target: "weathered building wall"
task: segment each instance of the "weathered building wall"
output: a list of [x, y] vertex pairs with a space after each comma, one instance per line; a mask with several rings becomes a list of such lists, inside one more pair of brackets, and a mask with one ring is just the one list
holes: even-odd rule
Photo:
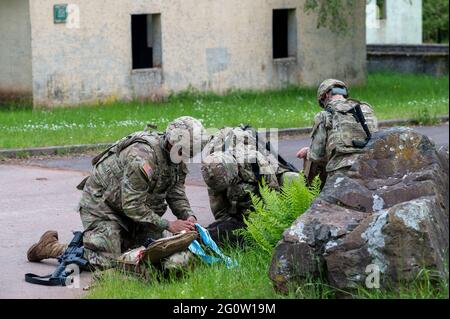
[[126, 1], [97, 1], [81, 0], [72, 2], [79, 7], [79, 27], [76, 20], [77, 12], [72, 12], [73, 23], [55, 24], [53, 17], [53, 5], [61, 2], [52, 0], [32, 0], [30, 6], [32, 33], [32, 49], [34, 105], [69, 105], [129, 97], [130, 49], [129, 11], [123, 8]]
[[31, 97], [32, 91], [31, 41], [31, 31], [29, 13], [28, 0], [2, 0], [0, 3], [0, 94], [0, 100], [21, 99]]
[[[299, 10], [301, 20], [299, 25], [300, 35], [299, 59], [300, 63], [299, 65], [301, 72], [300, 84], [308, 86], [316, 86], [323, 80], [327, 78], [338, 78], [346, 81], [351, 85], [361, 85], [365, 84], [366, 78], [366, 41], [365, 18], [365, 1], [361, 0], [356, 0], [353, 12], [349, 12], [348, 24], [349, 28], [343, 35], [338, 35], [325, 28], [316, 29], [316, 16], [312, 14], [307, 14], [303, 13], [303, 9]], [[301, 1], [302, 4], [306, 1]]]
[[[306, 15], [303, 11], [304, 0], [256, 0], [252, 1], [230, 0], [139, 0], [101, 1], [75, 0], [71, 3], [78, 6], [80, 15], [79, 29], [71, 24], [53, 24], [53, 0], [32, 0], [31, 5], [31, 15], [33, 42], [33, 77], [34, 99], [36, 105], [68, 105], [118, 99], [151, 98], [191, 88], [206, 91], [224, 92], [229, 89], [274, 89], [292, 85], [316, 86], [323, 79], [329, 77], [340, 77], [353, 84], [365, 82], [366, 68], [365, 27], [364, 21], [365, 3], [360, 1], [353, 15], [353, 27], [346, 36], [337, 36], [328, 30], [316, 28], [316, 18], [314, 14]], [[138, 70], [132, 70], [131, 14], [150, 14], [161, 13], [162, 67], [158, 68]], [[279, 8], [296, 9], [297, 40], [295, 54], [287, 59], [274, 60], [272, 54], [272, 10]]]
[[381, 18], [385, 15], [384, 19], [378, 19], [380, 16], [377, 12], [377, 0], [369, 0], [367, 4], [366, 25], [367, 23], [367, 44], [421, 44], [423, 40], [422, 19], [422, 0], [385, 0], [385, 9], [381, 8]]

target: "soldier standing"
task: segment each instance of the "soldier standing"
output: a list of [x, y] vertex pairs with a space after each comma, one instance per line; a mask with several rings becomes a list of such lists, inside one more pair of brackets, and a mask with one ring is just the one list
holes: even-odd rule
[[353, 164], [371, 137], [371, 133], [377, 132], [378, 128], [377, 119], [374, 114], [372, 108], [368, 103], [362, 102], [348, 98], [349, 96], [347, 85], [341, 81], [333, 79], [327, 79], [319, 86], [317, 94], [317, 99], [320, 105], [324, 110], [317, 114], [311, 135], [312, 141], [310, 147], [305, 147], [298, 151], [297, 157], [303, 159], [305, 163], [305, 174], [310, 182], [322, 169], [323, 185], [327, 175], [331, 175], [347, 171]]
[[[79, 206], [79, 211], [84, 230], [83, 240], [84, 256], [92, 267], [112, 267], [116, 259], [126, 250], [142, 245], [147, 238], [157, 239], [162, 237], [164, 229], [172, 233], [195, 230], [196, 217], [194, 216], [185, 193], [185, 180], [187, 172], [185, 161], [200, 151], [203, 143], [206, 139], [205, 130], [199, 121], [191, 117], [181, 117], [169, 124], [164, 134], [144, 132], [138, 132], [121, 139], [94, 159], [92, 174], [78, 186], [83, 192]], [[38, 243], [33, 245], [27, 252], [28, 260], [36, 262], [46, 258], [58, 258], [68, 246], [58, 242], [58, 234], [54, 231], [48, 231], [43, 235]], [[161, 217], [166, 212], [167, 204], [178, 220], [169, 221]]]

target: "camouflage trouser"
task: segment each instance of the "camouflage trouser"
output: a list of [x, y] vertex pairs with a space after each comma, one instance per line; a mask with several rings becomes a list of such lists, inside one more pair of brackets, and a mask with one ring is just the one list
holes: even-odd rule
[[123, 218], [114, 219], [115, 215], [112, 211], [103, 217], [99, 217], [98, 212], [81, 207], [80, 212], [81, 221], [85, 230], [83, 241], [85, 257], [89, 262], [92, 267], [109, 268], [116, 266], [115, 260], [124, 252], [130, 249], [141, 246], [149, 236], [150, 238], [157, 239], [162, 237], [162, 232], [157, 232], [151, 225], [147, 224], [135, 223], [127, 221]]

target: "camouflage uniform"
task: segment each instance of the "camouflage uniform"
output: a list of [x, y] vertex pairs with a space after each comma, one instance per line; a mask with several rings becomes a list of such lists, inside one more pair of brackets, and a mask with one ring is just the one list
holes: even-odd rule
[[202, 166], [202, 175], [208, 187], [208, 191], [211, 209], [216, 220], [223, 220], [229, 218], [233, 218], [241, 221], [247, 210], [250, 209], [252, 204], [249, 192], [259, 193], [258, 183], [264, 178], [265, 183], [273, 189], [278, 189], [282, 183], [284, 175], [291, 175], [296, 173], [291, 173], [288, 169], [279, 164], [276, 158], [264, 150], [257, 150], [256, 145], [256, 141], [251, 132], [244, 130], [240, 127], [234, 128], [224, 128], [213, 135], [205, 148], [206, 154], [211, 153], [205, 160]]
[[370, 105], [364, 102], [348, 99], [335, 99], [328, 102], [324, 107], [326, 110], [321, 112], [316, 115], [314, 124], [311, 135], [312, 140], [310, 148], [307, 155], [307, 160], [326, 165], [326, 172], [330, 175], [348, 169], [355, 161], [362, 150], [351, 145], [352, 140], [366, 138], [362, 130], [360, 124], [355, 124], [354, 118], [350, 118], [352, 125], [339, 124], [333, 117], [339, 111], [346, 111], [350, 109], [357, 103], [359, 103], [368, 125], [371, 132], [376, 132], [378, 128], [377, 120], [373, 113]]
[[166, 211], [168, 205], [175, 216], [179, 219], [185, 220], [193, 213], [185, 193], [185, 180], [187, 172], [187, 166], [182, 162], [177, 164], [173, 163], [164, 144], [166, 140], [164, 135], [156, 133], [139, 132], [117, 142], [109, 149], [95, 159], [95, 164], [91, 175], [84, 184], [82, 197], [79, 206], [80, 215], [85, 232], [83, 239], [86, 257], [91, 265], [108, 267], [113, 265], [114, 261], [124, 251], [141, 245], [149, 237], [156, 239], [161, 238], [163, 231], [167, 229], [169, 222], [161, 217]]

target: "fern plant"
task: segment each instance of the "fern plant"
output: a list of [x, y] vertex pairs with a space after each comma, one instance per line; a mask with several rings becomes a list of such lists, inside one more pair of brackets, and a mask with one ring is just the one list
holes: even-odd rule
[[262, 181], [259, 190], [259, 195], [255, 194], [250, 194], [253, 206], [253, 210], [249, 211], [247, 217], [243, 219], [248, 228], [239, 230], [238, 233], [243, 236], [247, 243], [255, 248], [259, 248], [268, 253], [271, 254], [275, 246], [280, 239], [284, 230], [290, 226], [299, 216], [309, 208], [313, 201], [320, 191], [320, 180], [317, 176], [310, 187], [307, 186], [305, 176], [301, 173], [300, 176], [285, 183], [279, 192], [270, 188]]

